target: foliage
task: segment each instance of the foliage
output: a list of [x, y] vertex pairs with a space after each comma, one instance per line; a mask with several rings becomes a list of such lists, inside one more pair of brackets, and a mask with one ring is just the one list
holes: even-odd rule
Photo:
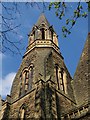
[[[23, 45], [22, 47], [21, 41], [20, 39], [16, 40], [15, 37], [12, 41], [11, 39], [11, 35], [13, 34], [17, 36], [19, 35], [17, 34], [19, 34], [17, 30], [20, 26], [20, 24], [16, 23], [15, 22], [16, 19], [18, 19], [14, 16], [17, 12], [20, 16], [21, 14], [21, 10], [20, 12], [19, 7], [17, 3], [14, 2], [13, 1], [11, 6], [10, 7], [8, 3], [8, 7], [4, 2], [0, 2], [0, 3], [2, 7], [3, 12], [4, 10], [4, 14], [0, 14], [1, 19], [2, 17], [2, 21], [0, 21], [0, 23], [2, 27], [1, 32], [0, 30], [1, 35], [0, 36], [2, 39], [2, 45], [1, 47], [3, 48], [0, 48], [0, 52], [4, 52], [3, 53], [8, 51], [14, 54], [20, 54], [21, 56], [21, 50], [23, 50]], [[55, 12], [56, 16], [60, 19], [58, 20], [62, 20], [63, 18], [66, 14], [65, 12], [67, 8], [67, 6], [66, 2], [50, 2], [48, 6], [43, 0], [42, 5], [42, 9], [41, 6], [38, 2], [29, 2], [23, 3], [26, 5], [24, 6], [32, 7], [36, 6], [37, 7], [42, 11], [43, 11], [48, 8], [50, 11], [53, 7], [55, 8]], [[75, 26], [78, 19], [81, 18], [86, 18], [87, 16], [87, 12], [85, 11], [83, 11], [83, 5], [82, 7], [81, 2], [79, 2], [77, 3], [77, 7], [78, 8], [74, 9], [73, 16], [71, 18], [67, 18], [66, 21], [65, 27], [64, 25], [62, 28], [62, 32], [64, 37], [67, 37], [67, 35], [71, 34], [71, 29]], [[90, 2], [87, 2], [88, 6], [89, 11], [90, 9]]]
[[[66, 37], [67, 37], [67, 35], [71, 34], [71, 30], [76, 23], [78, 19], [82, 17], [82, 18], [86, 18], [88, 16], [87, 12], [83, 11], [83, 5], [82, 7], [81, 2], [78, 2], [77, 6], [78, 7], [74, 10], [73, 15], [71, 18], [67, 18], [66, 21], [66, 25], [62, 27], [63, 36]], [[61, 20], [62, 20], [62, 19], [65, 15], [65, 11], [67, 7], [67, 4], [64, 2], [51, 2], [49, 5], [49, 10], [51, 10], [54, 6], [55, 10], [55, 13], [57, 17]], [[88, 4], [88, 9], [90, 9], [90, 1]]]

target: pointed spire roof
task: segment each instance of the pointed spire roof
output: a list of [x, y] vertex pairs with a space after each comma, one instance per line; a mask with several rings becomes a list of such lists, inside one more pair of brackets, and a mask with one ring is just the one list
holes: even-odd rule
[[[74, 75], [74, 79], [75, 77], [82, 77], [83, 78], [84, 77], [84, 74], [81, 71], [83, 70], [84, 73], [86, 73], [85, 69], [87, 69], [89, 64], [90, 65], [90, 55], [89, 56], [90, 52], [89, 52], [90, 50], [89, 49], [90, 49], [90, 33], [89, 33], [83, 50], [79, 61], [79, 63], [76, 70], [75, 75]], [[81, 75], [79, 76], [77, 74], [79, 74], [81, 72]], [[83, 68], [84, 67], [84, 68]], [[82, 69], [81, 68], [82, 68]], [[87, 71], [88, 72], [88, 71]]]
[[90, 90], [90, 84], [89, 86], [90, 76], [89, 78], [90, 73], [89, 69], [90, 65], [90, 33], [89, 33], [84, 47], [83, 51], [81, 55], [80, 60], [77, 67], [74, 77], [74, 82], [73, 80], [75, 93], [77, 103], [82, 104], [89, 100], [88, 95], [88, 93], [89, 95], [88, 90]]
[[41, 23], [45, 23], [49, 28], [50, 26], [50, 25], [44, 14], [45, 13], [42, 13], [39, 18], [36, 24], [38, 27]]

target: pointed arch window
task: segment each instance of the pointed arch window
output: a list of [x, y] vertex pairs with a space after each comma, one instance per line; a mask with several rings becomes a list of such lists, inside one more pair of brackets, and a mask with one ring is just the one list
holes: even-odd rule
[[34, 67], [32, 63], [29, 67], [30, 68], [25, 68], [22, 72], [20, 76], [20, 89], [19, 96], [21, 96], [25, 94], [27, 92], [29, 92], [27, 91], [32, 89], [33, 76], [34, 68], [33, 70]]
[[26, 120], [25, 108], [25, 104], [24, 104], [20, 107], [19, 114], [19, 120]]
[[42, 35], [42, 39], [45, 39], [45, 33], [44, 28], [41, 29]]
[[20, 79], [20, 89], [19, 96], [21, 96], [25, 94], [28, 90], [29, 86], [29, 72], [27, 68], [26, 67], [22, 73], [21, 72]]
[[64, 81], [63, 77], [64, 69], [62, 67], [59, 72], [60, 76], [59, 74], [60, 77], [59, 78], [60, 83], [59, 81], [60, 87], [60, 88], [62, 91], [66, 91], [64, 89]]
[[29, 80], [29, 72], [27, 71], [25, 71], [25, 92], [29, 91], [28, 90], [28, 85], [29, 87], [28, 83], [29, 84], [28, 78]]
[[33, 66], [34, 65], [30, 65], [29, 72], [29, 90], [33, 89], [32, 88], [33, 76], [33, 71], [34, 73]]
[[58, 65], [59, 64], [55, 64], [55, 71], [56, 77], [58, 88], [58, 90], [61, 90], [65, 92], [64, 83], [64, 81], [63, 78], [64, 80], [63, 76], [64, 70], [63, 68], [60, 69]]
[[51, 31], [51, 38], [53, 41], [53, 31]]
[[34, 39], [35, 41], [35, 30], [33, 33]]
[[55, 64], [56, 76], [57, 83], [58, 87], [59, 90], [60, 86], [59, 88], [59, 83], [58, 72], [58, 64]]
[[23, 95], [22, 94], [22, 73], [20, 76], [20, 91], [19, 96]]

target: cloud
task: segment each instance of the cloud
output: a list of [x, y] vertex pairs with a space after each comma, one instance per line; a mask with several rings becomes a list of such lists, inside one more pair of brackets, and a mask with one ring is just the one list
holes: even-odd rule
[[5, 55], [4, 54], [0, 52], [0, 60], [1, 62], [4, 57], [5, 59]]
[[3, 98], [4, 97], [8, 94], [10, 94], [10, 91], [13, 80], [16, 74], [15, 72], [12, 72], [8, 74], [3, 78], [4, 79], [0, 78], [0, 94]]

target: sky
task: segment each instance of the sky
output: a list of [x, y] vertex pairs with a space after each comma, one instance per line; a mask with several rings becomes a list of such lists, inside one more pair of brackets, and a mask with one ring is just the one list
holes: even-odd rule
[[[73, 77], [77, 66], [79, 61], [80, 56], [86, 40], [88, 32], [88, 28], [90, 31], [88, 24], [88, 16], [87, 18], [79, 19], [76, 24], [71, 31], [71, 34], [65, 38], [63, 37], [62, 32], [62, 26], [66, 25], [65, 24], [65, 19], [68, 17], [72, 16], [72, 12], [75, 8], [77, 4], [77, 3], [72, 2], [74, 3], [67, 3], [68, 7], [66, 10], [66, 17], [64, 17], [61, 21], [55, 16], [54, 9], [50, 10], [52, 11], [45, 10], [45, 12], [44, 13], [48, 21], [49, 21], [50, 25], [53, 25], [54, 29], [59, 37], [58, 38], [59, 43], [60, 51], [61, 52], [63, 57], [64, 57], [64, 61], [72, 77]], [[18, 33], [18, 35], [17, 36], [10, 33], [10, 39], [15, 40], [20, 39], [24, 48], [23, 52], [22, 50], [22, 55], [24, 55], [28, 42], [28, 35], [30, 31], [31, 31], [33, 26], [37, 21], [39, 17], [43, 10], [41, 4], [40, 7], [42, 9], [38, 9], [37, 5], [33, 7], [26, 6], [22, 3], [18, 3], [20, 12], [14, 13], [12, 14], [18, 19], [16, 19], [14, 24], [20, 23], [21, 25], [21, 27], [16, 29], [16, 30]], [[11, 93], [10, 92], [11, 86], [14, 78], [20, 66], [21, 60], [22, 62], [22, 57], [18, 55], [14, 55], [14, 56], [8, 52], [4, 53], [6, 54], [0, 54], [0, 66], [2, 66], [0, 78], [0, 94], [2, 94], [2, 98], [5, 99], [6, 95]], [[85, 11], [87, 10], [87, 6], [86, 3], [82, 3], [83, 7]], [[13, 4], [11, 3], [7, 4], [6, 5], [10, 7]], [[3, 10], [3, 15], [5, 15], [5, 13]]]

